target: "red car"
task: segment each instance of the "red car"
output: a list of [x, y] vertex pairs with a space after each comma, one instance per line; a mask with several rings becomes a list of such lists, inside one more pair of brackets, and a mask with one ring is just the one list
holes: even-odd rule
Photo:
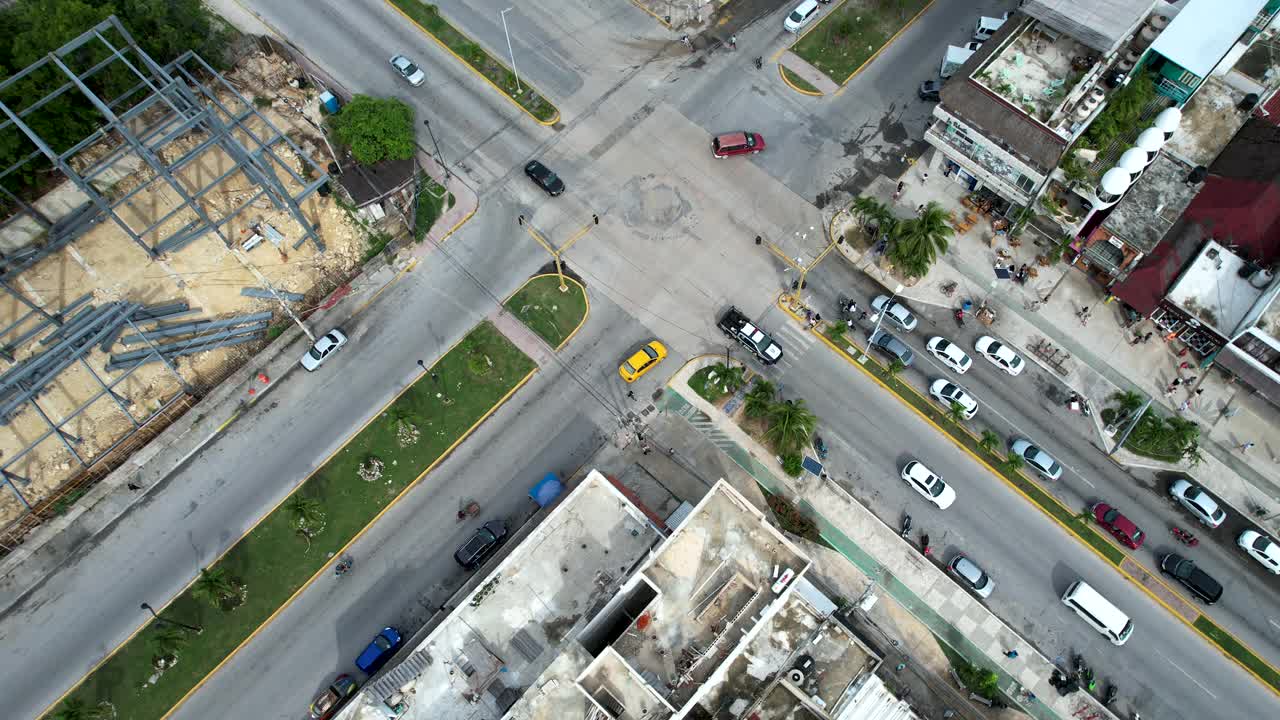
[[746, 131], [739, 131], [717, 135], [713, 140], [712, 145], [713, 155], [718, 158], [723, 158], [735, 155], [760, 153], [766, 146], [765, 140], [760, 134]]
[[1140, 547], [1145, 539], [1145, 533], [1115, 508], [1106, 503], [1099, 502], [1091, 508], [1096, 521], [1103, 527], [1109, 530], [1113, 536], [1126, 546], [1132, 549], [1136, 549]]

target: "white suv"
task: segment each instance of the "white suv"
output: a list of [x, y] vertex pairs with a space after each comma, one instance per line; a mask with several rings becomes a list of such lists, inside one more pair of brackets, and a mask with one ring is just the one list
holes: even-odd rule
[[803, 0], [787, 17], [784, 21], [784, 30], [797, 34], [815, 20], [818, 14], [819, 6], [817, 0]]

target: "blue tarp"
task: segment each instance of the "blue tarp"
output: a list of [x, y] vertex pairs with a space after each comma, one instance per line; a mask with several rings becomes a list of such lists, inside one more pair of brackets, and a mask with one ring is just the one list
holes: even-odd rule
[[545, 507], [553, 502], [563, 492], [563, 485], [558, 477], [555, 473], [549, 473], [529, 491], [529, 496], [541, 507]]

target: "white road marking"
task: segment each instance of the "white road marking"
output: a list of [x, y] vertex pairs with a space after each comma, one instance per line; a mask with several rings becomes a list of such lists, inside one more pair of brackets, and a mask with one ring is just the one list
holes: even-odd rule
[[1162, 653], [1156, 650], [1156, 653], [1166, 660], [1172, 666], [1181, 672], [1197, 686], [1212, 698], [1217, 699], [1217, 696], [1209, 690], [1194, 677], [1175, 663]]
[[1268, 622], [1272, 625], [1278, 628], [1280, 628], [1280, 623], [1278, 623], [1274, 620], [1268, 619]]
[[1090, 486], [1096, 488], [1096, 485], [1090, 481], [1085, 477], [1077, 473], [1080, 480], [1081, 480]]

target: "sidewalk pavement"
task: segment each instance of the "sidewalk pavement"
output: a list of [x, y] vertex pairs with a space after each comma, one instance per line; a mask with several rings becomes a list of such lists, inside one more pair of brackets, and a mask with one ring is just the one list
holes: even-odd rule
[[826, 95], [832, 95], [839, 90], [840, 86], [824, 73], [788, 49], [780, 56], [778, 61], [780, 65], [812, 85], [820, 92]]
[[[970, 230], [953, 237], [947, 252], [926, 275], [899, 294], [911, 302], [954, 307], [964, 299], [988, 303], [998, 314], [991, 331], [1022, 349], [1025, 356], [1059, 376], [1065, 385], [1089, 398], [1096, 412], [1093, 444], [1107, 452], [1115, 442], [1104, 433], [1099, 413], [1120, 390], [1133, 390], [1156, 398], [1153, 407], [1167, 415], [1179, 414], [1200, 424], [1203, 461], [1197, 465], [1164, 463], [1122, 451], [1114, 457], [1127, 466], [1184, 470], [1247, 518], [1256, 520], [1250, 509], [1264, 507], [1268, 531], [1280, 531], [1280, 442], [1276, 441], [1280, 410], [1214, 371], [1179, 367], [1182, 362], [1196, 363], [1195, 355], [1178, 356], [1179, 346], [1164, 342], [1158, 329], [1144, 321], [1126, 330], [1120, 304], [1104, 304], [1105, 293], [1065, 261], [1042, 267], [1035, 259], [1048, 248], [1038, 247], [1027, 232], [1021, 247], [1011, 247], [1003, 239], [992, 246], [993, 231], [988, 220], [980, 217]], [[865, 194], [886, 203], [897, 217], [911, 217], [922, 203], [937, 202], [959, 219], [974, 212], [960, 204], [969, 191], [944, 175], [939, 154], [931, 150], [903, 174], [904, 191], [897, 201], [892, 200], [898, 181], [881, 176], [872, 183]], [[857, 267], [890, 289], [903, 281], [881, 268], [884, 259], [846, 243], [839, 250]], [[998, 249], [1010, 255], [1003, 262], [1016, 268], [1025, 263], [1039, 274], [1024, 285], [994, 276]], [[835, 219], [833, 233], [852, 227], [853, 218], [846, 212]], [[1185, 383], [1170, 397], [1164, 397], [1167, 384], [1180, 375]], [[959, 285], [953, 297], [946, 297], [941, 288], [950, 281]], [[1087, 307], [1092, 312], [1086, 326], [1076, 313]], [[1132, 339], [1152, 332], [1152, 340], [1133, 346]], [[1258, 444], [1244, 453], [1235, 449], [1246, 441]]]
[[[687, 379], [700, 368], [720, 360], [708, 356], [689, 362], [669, 380], [663, 410], [684, 416], [769, 491], [800, 501], [808, 516], [814, 519], [823, 538], [858, 568], [876, 580], [880, 588], [971, 663], [997, 672], [1002, 690], [1034, 718], [1071, 718], [1083, 708], [1101, 718], [1115, 718], [1092, 697], [1077, 693], [1063, 698], [1048, 682], [1054, 665], [938, 568], [835, 483], [820, 480], [807, 474], [795, 480], [784, 474], [776, 456], [753, 439], [723, 411], [687, 387]], [[1018, 649], [1019, 656], [1012, 660], [1003, 656], [1007, 649]], [[1030, 701], [1022, 694], [1024, 690], [1035, 694]]]

